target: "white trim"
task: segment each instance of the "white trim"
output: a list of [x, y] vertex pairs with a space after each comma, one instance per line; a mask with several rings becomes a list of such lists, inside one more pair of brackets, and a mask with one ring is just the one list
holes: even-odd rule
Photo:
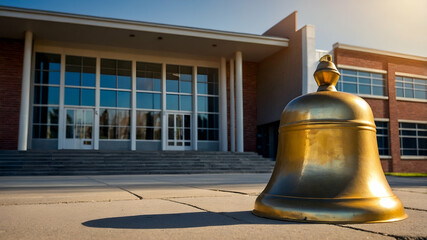
[[361, 67], [354, 66], [341, 64], [337, 64], [337, 68], [339, 68], [351, 70], [365, 71], [367, 72], [383, 74], [387, 74], [387, 71], [385, 70], [369, 68]]
[[197, 152], [198, 148], [198, 113], [197, 90], [197, 74], [198, 70], [197, 69], [197, 65], [193, 65], [193, 80], [192, 84], [193, 90], [193, 98], [192, 96], [193, 102], [193, 107], [192, 122], [193, 122], [191, 126], [192, 128], [192, 136], [191, 134], [192, 142], [192, 149]]
[[334, 50], [336, 48], [350, 50], [362, 52], [366, 52], [376, 54], [389, 56], [403, 58], [421, 61], [427, 61], [427, 57], [424, 57], [406, 54], [393, 52], [375, 49], [362, 47], [345, 44], [339, 43], [338, 42], [333, 45]]
[[65, 79], [66, 63], [66, 59], [65, 54], [61, 54], [60, 57], [60, 65], [61, 63], [60, 72], [60, 83], [59, 102], [58, 131], [58, 149], [64, 149], [66, 148], [65, 143], [66, 126], [65, 121], [65, 110], [64, 106], [65, 96]]
[[316, 83], [313, 79], [312, 74], [315, 72], [317, 63], [316, 55], [315, 42], [315, 27], [312, 25], [306, 25], [301, 29], [302, 33], [302, 64], [302, 94], [308, 94], [306, 93], [316, 92], [318, 87]]
[[47, 11], [25, 9], [6, 7], [0, 7], [0, 16], [7, 17], [34, 20], [55, 22], [81, 25], [86, 26], [90, 26], [111, 28], [147, 32], [151, 32], [163, 34], [168, 34], [201, 38], [239, 42], [252, 43], [266, 45], [285, 47], [288, 47], [289, 40], [285, 38], [274, 37], [259, 35], [240, 33], [229, 32], [194, 28], [168, 25], [142, 22], [136, 21], [97, 17], [73, 14]]
[[388, 155], [381, 155], [379, 156], [381, 161], [382, 160], [384, 159], [385, 160], [392, 159], [392, 156]]
[[423, 75], [420, 75], [408, 73], [399, 72], [395, 72], [395, 76], [400, 76], [404, 77], [417, 78], [427, 80], [427, 76]]
[[365, 98], [377, 99], [388, 100], [389, 98], [390, 97], [386, 96], [372, 95], [362, 94], [354, 94], [360, 97]]
[[161, 91], [162, 99], [162, 105], [161, 109], [162, 113], [162, 124], [161, 122], [162, 130], [162, 151], [167, 150], [167, 146], [168, 130], [167, 122], [166, 103], [166, 63], [162, 63], [161, 83], [162, 93]]
[[416, 123], [423, 124], [427, 124], [427, 121], [412, 120], [400, 119], [397, 121], [400, 123]]
[[374, 121], [388, 122], [389, 122], [389, 118], [374, 118]]
[[427, 158], [427, 156], [415, 156], [411, 155], [411, 156], [406, 155], [402, 155], [401, 158], [403, 160], [426, 160]]
[[94, 137], [94, 149], [97, 150], [99, 149], [99, 143], [100, 139], [99, 134], [99, 125], [100, 97], [100, 85], [101, 65], [101, 59], [100, 57], [96, 57], [96, 73], [95, 92], [95, 110], [94, 117], [95, 115], [94, 124], [94, 134], [93, 139]]
[[132, 68], [131, 73], [132, 77], [131, 82], [132, 80], [131, 87], [132, 92], [131, 97], [131, 122], [130, 120], [131, 127], [130, 125], [131, 133], [131, 150], [134, 151], [136, 150], [136, 110], [137, 106], [136, 99], [136, 61], [132, 59]]
[[426, 103], [427, 101], [427, 99], [410, 98], [400, 97], [396, 97], [396, 100], [403, 101], [418, 102], [422, 103]]

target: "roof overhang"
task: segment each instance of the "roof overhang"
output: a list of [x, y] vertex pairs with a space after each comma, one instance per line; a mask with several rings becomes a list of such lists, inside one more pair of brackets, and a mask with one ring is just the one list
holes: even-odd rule
[[0, 37], [7, 38], [22, 39], [25, 31], [33, 31], [36, 40], [43, 40], [61, 42], [69, 42], [87, 44], [91, 44], [149, 50], [199, 55], [214, 57], [229, 57], [237, 51], [243, 51], [244, 61], [253, 61], [257, 62], [288, 46], [289, 39], [258, 35], [230, 32], [184, 27], [135, 21], [106, 18], [27, 9], [4, 7], [0, 7]]
[[339, 43], [338, 42], [333, 45], [333, 49], [339, 48], [340, 49], [350, 50], [354, 51], [371, 53], [381, 55], [396, 57], [420, 61], [427, 61], [427, 57], [424, 57], [406, 54], [393, 52], [375, 49], [345, 44]]

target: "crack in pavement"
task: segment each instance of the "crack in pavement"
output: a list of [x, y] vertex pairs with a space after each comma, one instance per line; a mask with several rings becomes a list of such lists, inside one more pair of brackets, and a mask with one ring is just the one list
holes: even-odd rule
[[427, 239], [427, 237], [422, 237], [406, 236], [402, 236], [391, 234], [384, 233], [380, 232], [373, 231], [355, 227], [350, 226], [346, 225], [336, 224], [330, 224], [328, 225], [332, 225], [340, 227], [364, 232], [371, 233], [388, 237], [392, 237], [396, 239], [397, 240], [423, 240]]
[[419, 211], [427, 212], [427, 210], [418, 208], [406, 207], [403, 208], [405, 209]]
[[248, 224], [250, 224], [250, 222], [234, 217], [227, 214], [223, 212], [214, 212], [197, 206], [192, 204], [187, 203], [174, 200], [167, 198], [160, 198], [163, 200], [172, 202], [187, 206], [203, 211], [209, 213], [217, 214], [225, 217], [230, 218], [236, 221]]
[[136, 197], [140, 200], [144, 199], [143, 198], [143, 197], [123, 187], [116, 185], [111, 185], [107, 183], [92, 177], [88, 176], [86, 177], [89, 179], [95, 181], [99, 183], [101, 183], [109, 187], [121, 189], [122, 190], [129, 193], [130, 194]]

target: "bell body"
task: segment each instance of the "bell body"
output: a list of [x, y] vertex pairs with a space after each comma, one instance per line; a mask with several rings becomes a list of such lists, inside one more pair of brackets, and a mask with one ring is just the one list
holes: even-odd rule
[[335, 91], [325, 90], [309, 94], [296, 98], [287, 105], [281, 116], [279, 131], [279, 142], [276, 163], [272, 176], [267, 186], [257, 199], [253, 213], [259, 216], [283, 220], [343, 223], [370, 222], [385, 222], [401, 220], [406, 218], [402, 203], [392, 192], [382, 170], [379, 157], [376, 138], [376, 130], [372, 112], [368, 104], [362, 98], [349, 94]]

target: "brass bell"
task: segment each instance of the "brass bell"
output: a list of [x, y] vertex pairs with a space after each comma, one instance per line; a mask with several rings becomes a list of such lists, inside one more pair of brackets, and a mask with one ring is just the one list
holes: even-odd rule
[[321, 58], [314, 76], [319, 87], [317, 92], [304, 95], [292, 100], [285, 108], [281, 116], [279, 131], [279, 140], [276, 164], [269, 183], [256, 200], [253, 214], [263, 217], [284, 220], [307, 222], [351, 223], [372, 222], [389, 222], [401, 220], [407, 218], [400, 200], [393, 194], [383, 172], [380, 162], [376, 138], [376, 129], [371, 108], [364, 99], [348, 93], [338, 92], [335, 87], [340, 75], [332, 61], [330, 54]]

